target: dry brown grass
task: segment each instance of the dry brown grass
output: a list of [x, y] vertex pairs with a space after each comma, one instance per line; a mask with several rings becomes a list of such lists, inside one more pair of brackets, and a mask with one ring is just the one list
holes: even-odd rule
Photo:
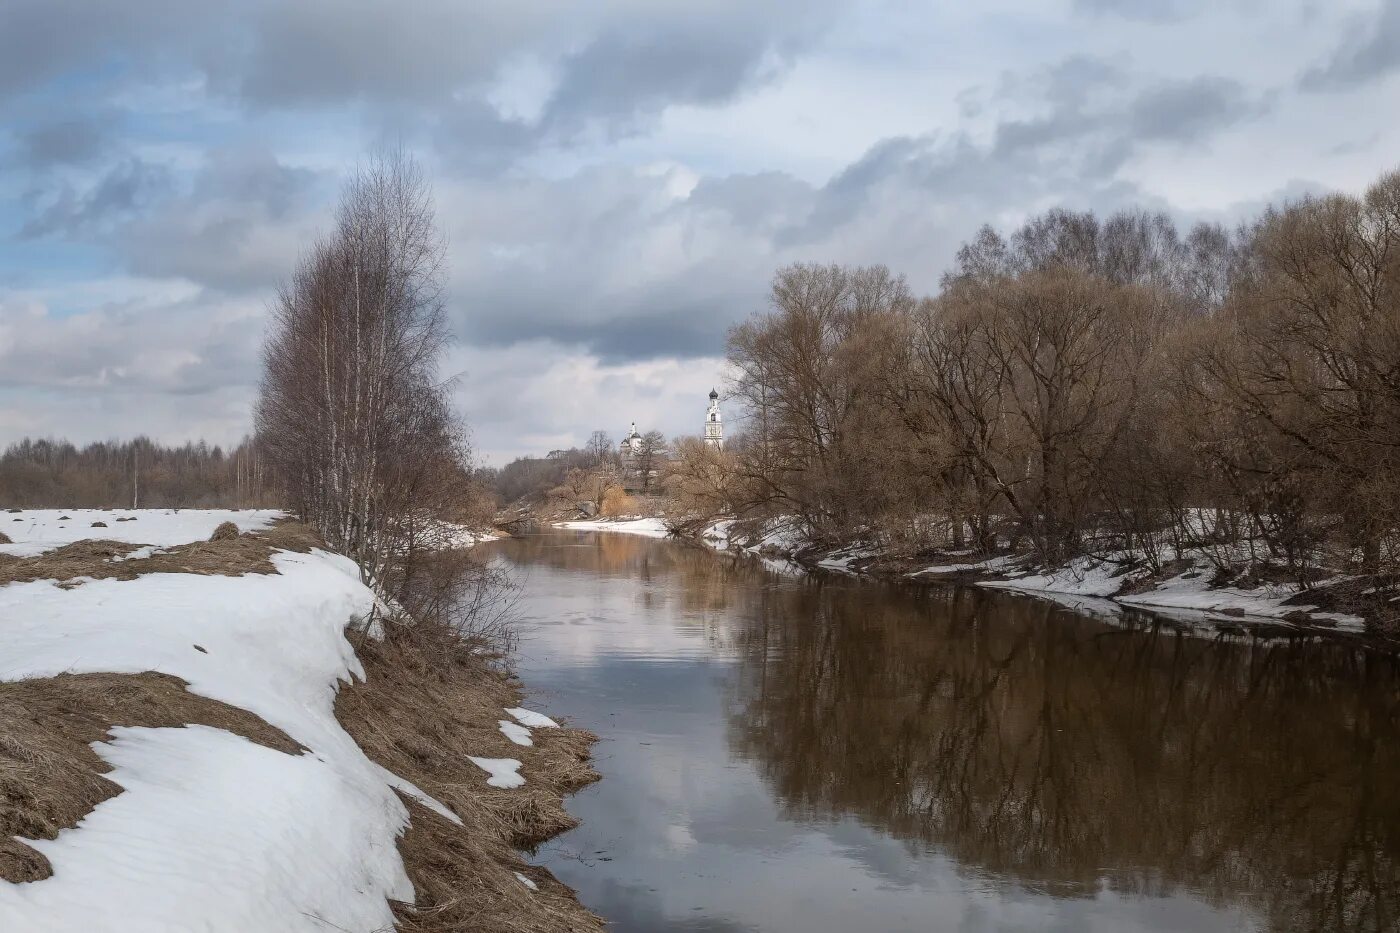
[[[399, 845], [419, 900], [415, 905], [394, 905], [399, 929], [416, 933], [463, 931], [503, 933], [559, 933], [602, 930], [602, 921], [580, 905], [571, 891], [542, 869], [525, 864], [516, 850], [530, 848], [577, 823], [563, 808], [562, 796], [599, 778], [587, 760], [595, 735], [578, 729], [534, 729], [534, 747], [515, 746], [500, 733], [498, 721], [509, 718], [503, 708], [519, 704], [519, 685], [495, 670], [448, 631], [423, 626], [391, 629], [383, 640], [364, 639], [357, 647], [369, 679], [340, 691], [336, 715], [373, 761], [408, 779], [455, 811], [466, 825], [459, 828], [411, 800], [412, 823]], [[466, 759], [470, 756], [520, 759], [526, 786], [501, 791], [485, 784], [486, 774]], [[513, 875], [518, 871], [534, 880], [539, 890], [531, 892]]]
[[166, 548], [148, 557], [118, 560], [138, 549], [140, 545], [101, 539], [87, 539], [71, 543], [33, 557], [21, 558], [0, 554], [0, 584], [49, 579], [62, 581], [80, 578], [131, 580], [148, 573], [188, 573], [206, 575], [270, 574], [276, 572], [270, 558], [279, 549], [304, 553], [317, 546], [323, 546], [313, 532], [298, 523], [283, 522], [263, 531], [205, 542], [197, 542]]
[[230, 540], [238, 537], [240, 533], [238, 527], [231, 521], [226, 520], [218, 525], [213, 532], [209, 540], [214, 541]]
[[151, 671], [143, 674], [69, 674], [0, 684], [0, 879], [15, 883], [48, 878], [53, 872], [46, 857], [14, 837], [53, 840], [61, 829], [74, 826], [99, 803], [121, 792], [121, 788], [102, 776], [111, 769], [90, 746], [107, 738], [113, 726], [172, 727], [199, 723], [233, 732], [272, 749], [292, 754], [302, 751], [286, 734], [245, 710], [187, 692], [183, 680]]

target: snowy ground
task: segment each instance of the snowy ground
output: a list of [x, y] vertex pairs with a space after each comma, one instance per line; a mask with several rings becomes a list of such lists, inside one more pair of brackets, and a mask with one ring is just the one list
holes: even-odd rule
[[[29, 842], [53, 864], [53, 877], [20, 885], [0, 882], [0, 930], [61, 931], [374, 931], [394, 928], [388, 898], [412, 901], [413, 891], [395, 844], [409, 817], [395, 787], [456, 821], [440, 804], [369, 760], [336, 720], [333, 707], [338, 684], [364, 672], [343, 632], [348, 621], [370, 610], [373, 599], [350, 560], [320, 551], [273, 555], [278, 574], [235, 577], [151, 573], [133, 580], [89, 580], [66, 590], [49, 580], [0, 586], [0, 679], [11, 681], [69, 672], [164, 673], [187, 680], [191, 692], [252, 711], [309, 750], [290, 756], [213, 727], [120, 728], [94, 749], [114, 768], [107, 776], [124, 789], [53, 840]], [[275, 512], [139, 511], [134, 522], [114, 523], [115, 513], [71, 511], [1, 513], [21, 551], [95, 536], [165, 546], [205, 539], [225, 519], [247, 529], [266, 525]], [[106, 520], [108, 528], [91, 529], [93, 520]]]
[[611, 520], [605, 519], [557, 522], [556, 527], [567, 529], [619, 532], [661, 538], [668, 537], [670, 532], [660, 518], [639, 518], [637, 519]]
[[[131, 543], [167, 546], [207, 540], [218, 525], [231, 520], [242, 532], [265, 528], [285, 514], [277, 510], [222, 510], [158, 509], [144, 510], [114, 509], [110, 510], [82, 509], [63, 510], [45, 509], [15, 512], [0, 511], [0, 531], [10, 538], [13, 544], [0, 544], [0, 552], [20, 556], [32, 556], [79, 540], [96, 538]], [[107, 527], [92, 528], [94, 522], [103, 522]]]

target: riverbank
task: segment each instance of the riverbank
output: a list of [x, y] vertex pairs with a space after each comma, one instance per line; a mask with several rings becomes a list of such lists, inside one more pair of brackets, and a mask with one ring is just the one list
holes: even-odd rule
[[1200, 622], [1229, 626], [1251, 624], [1330, 632], [1389, 634], [1389, 626], [1380, 623], [1387, 604], [1372, 597], [1371, 581], [1340, 574], [1317, 580], [1309, 588], [1262, 571], [1242, 552], [1221, 551], [1213, 560], [1202, 554], [1164, 548], [1155, 565], [1136, 553], [1110, 553], [1101, 557], [1083, 556], [1056, 567], [1043, 567], [1028, 553], [1004, 552], [986, 558], [971, 551], [925, 551], [906, 555], [872, 544], [853, 544], [828, 549], [812, 543], [795, 523], [717, 521], [687, 530], [691, 536], [717, 550], [735, 550], [792, 561], [810, 569], [925, 582], [958, 582], [1054, 599], [1104, 603]]
[[35, 931], [188, 929], [581, 931], [602, 929], [567, 888], [517, 853], [574, 824], [562, 805], [563, 795], [597, 778], [587, 759], [593, 737], [520, 707], [520, 683], [461, 639], [432, 626], [393, 626], [371, 635], [362, 624], [376, 600], [349, 560], [324, 551], [313, 534], [273, 512], [169, 510], [39, 511], [0, 513], [8, 543], [0, 544], [0, 842], [0, 928]]
[[781, 569], [842, 573], [919, 583], [952, 582], [1018, 592], [1101, 612], [1110, 607], [1139, 610], [1217, 627], [1274, 626], [1293, 630], [1394, 636], [1389, 602], [1378, 596], [1371, 580], [1340, 574], [1317, 580], [1308, 587], [1260, 572], [1243, 553], [1217, 555], [1214, 561], [1198, 553], [1178, 554], [1167, 548], [1154, 567], [1139, 556], [1124, 553], [1078, 558], [1054, 569], [1041, 566], [1027, 553], [1002, 552], [986, 558], [971, 551], [929, 551], [907, 554], [865, 542], [826, 548], [813, 542], [794, 522], [723, 520], [685, 523], [658, 519], [627, 521], [602, 520], [561, 523], [558, 527], [656, 535], [658, 527], [716, 550], [749, 554]]

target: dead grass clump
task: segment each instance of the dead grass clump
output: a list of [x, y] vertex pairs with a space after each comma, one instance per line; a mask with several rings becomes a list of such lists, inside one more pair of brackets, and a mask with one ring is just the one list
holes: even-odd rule
[[69, 674], [0, 684], [0, 879], [15, 883], [44, 879], [53, 873], [47, 858], [15, 837], [53, 840], [62, 829], [74, 826], [99, 803], [120, 793], [121, 788], [101, 775], [111, 770], [90, 745], [105, 740], [113, 726], [168, 727], [201, 724], [227, 730], [289, 755], [303, 750], [284, 733], [250, 712], [188, 692], [180, 679], [153, 672], [141, 674]]
[[604, 517], [615, 517], [636, 514], [638, 507], [637, 501], [619, 487], [614, 486], [609, 488], [605, 493], [598, 513]]
[[240, 536], [240, 532], [237, 526], [231, 521], [224, 521], [218, 525], [211, 535], [209, 541], [214, 542], [234, 539]]
[[11, 538], [7, 535], [0, 531], [0, 544], [12, 544], [13, 542]]
[[[456, 812], [466, 824], [460, 828], [410, 800], [412, 823], [399, 844], [417, 895], [417, 904], [394, 905], [399, 931], [503, 931], [529, 933], [602, 930], [602, 922], [578, 903], [571, 891], [542, 869], [526, 865], [517, 854], [577, 824], [562, 806], [562, 795], [599, 779], [589, 763], [589, 750], [596, 736], [578, 729], [534, 729], [532, 747], [514, 745], [498, 729], [507, 707], [519, 704], [519, 688], [444, 626], [391, 626], [383, 639], [361, 639], [358, 648], [368, 679], [340, 691], [336, 716], [373, 761], [410, 780]], [[490, 788], [483, 773], [466, 756], [521, 759], [525, 786], [510, 790]], [[531, 892], [514, 875], [524, 873], [539, 886]]]
[[79, 578], [131, 580], [148, 573], [188, 573], [206, 575], [270, 574], [276, 572], [270, 556], [279, 549], [304, 553], [321, 544], [314, 532], [297, 523], [283, 522], [264, 531], [222, 540], [186, 544], [164, 549], [145, 557], [127, 559], [140, 545], [101, 539], [87, 539], [71, 543], [32, 557], [22, 558], [0, 555], [0, 584], [49, 579], [64, 581]]
[[90, 527], [97, 528], [105, 528], [109, 526], [106, 523], [101, 521], [96, 521], [92, 523]]

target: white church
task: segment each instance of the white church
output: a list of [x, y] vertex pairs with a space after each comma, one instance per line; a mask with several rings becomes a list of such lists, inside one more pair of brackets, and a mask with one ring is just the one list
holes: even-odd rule
[[718, 449], [723, 449], [723, 429], [722, 418], [719, 405], [719, 394], [713, 387], [709, 395], [709, 403], [703, 437], [705, 444]]
[[[723, 449], [723, 424], [719, 401], [719, 393], [713, 387], [709, 395], [709, 402], [702, 435], [704, 443], [708, 446]], [[641, 453], [643, 439], [637, 429], [636, 423], [632, 422], [628, 433], [621, 442], [620, 451], [625, 461], [631, 460]]]

